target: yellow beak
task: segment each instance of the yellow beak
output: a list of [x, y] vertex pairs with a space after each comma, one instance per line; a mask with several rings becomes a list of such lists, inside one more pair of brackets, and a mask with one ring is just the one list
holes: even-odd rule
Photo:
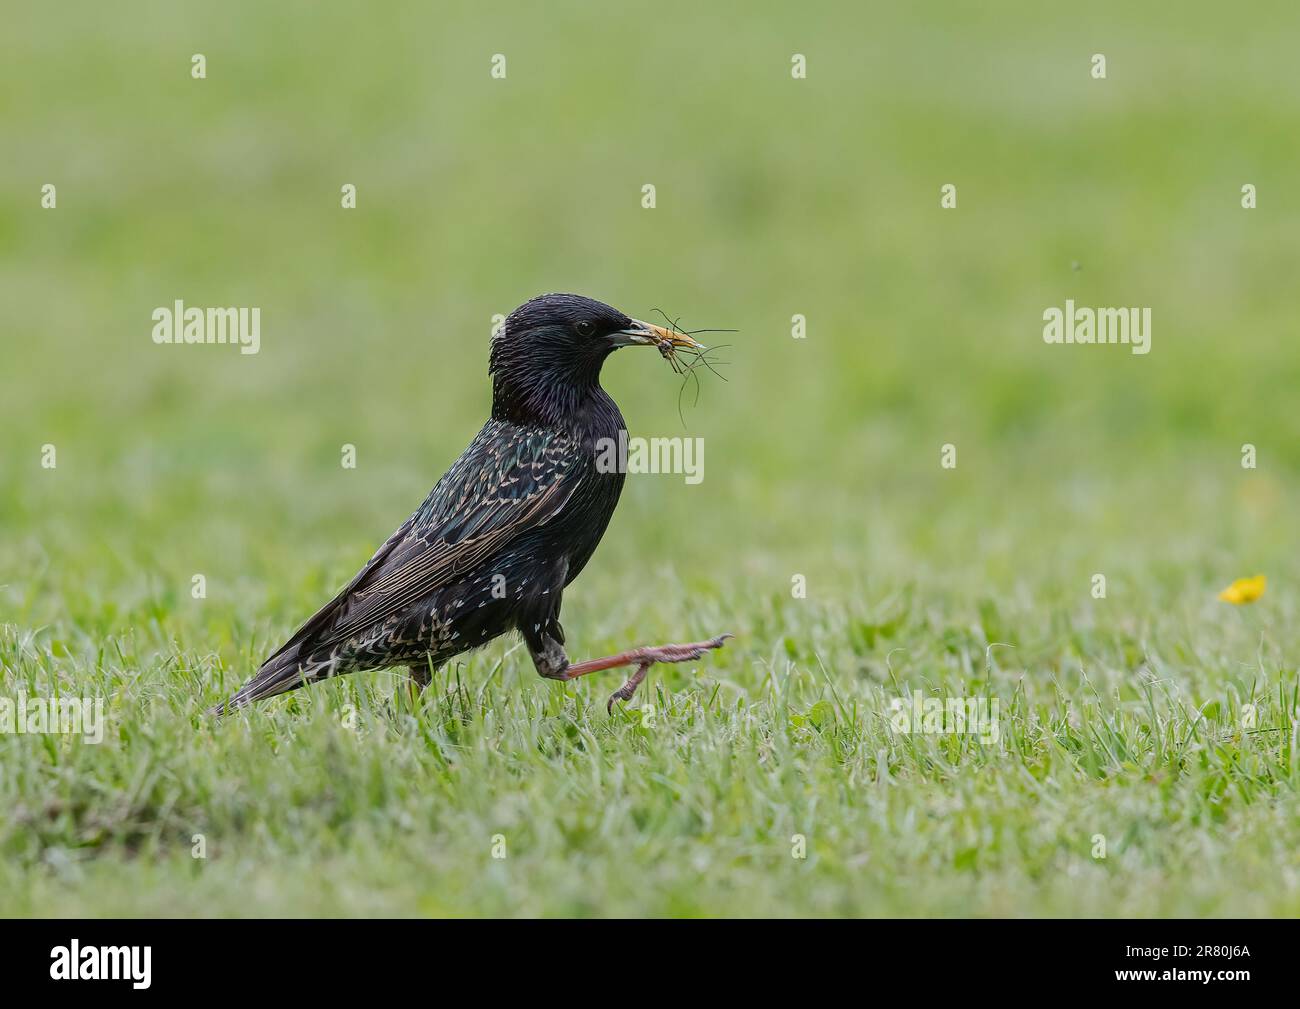
[[673, 348], [684, 348], [700, 350], [708, 349], [687, 334], [637, 320], [633, 320], [633, 325], [627, 329], [620, 332], [629, 338], [630, 343], [649, 346], [658, 346], [666, 340]]

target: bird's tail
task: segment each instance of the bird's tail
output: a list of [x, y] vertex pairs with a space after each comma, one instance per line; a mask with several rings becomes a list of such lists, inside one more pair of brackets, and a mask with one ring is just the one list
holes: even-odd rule
[[297, 648], [292, 648], [285, 652], [274, 655], [261, 666], [254, 676], [226, 701], [210, 709], [209, 714], [220, 716], [258, 701], [301, 687], [328, 675], [329, 660], [315, 662], [311, 656], [303, 657]]

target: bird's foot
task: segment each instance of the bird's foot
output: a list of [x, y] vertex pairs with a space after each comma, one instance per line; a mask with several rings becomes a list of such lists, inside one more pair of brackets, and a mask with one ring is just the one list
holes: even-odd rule
[[733, 636], [728, 632], [707, 641], [688, 644], [670, 644], [642, 648], [634, 650], [639, 660], [651, 664], [658, 662], [666, 662], [671, 663], [694, 660], [703, 656], [707, 651], [722, 647], [727, 639]]
[[630, 699], [644, 678], [650, 666], [658, 662], [676, 663], [698, 659], [710, 650], [722, 647], [726, 640], [733, 636], [729, 633], [720, 635], [707, 641], [685, 644], [669, 644], [637, 648], [617, 655], [570, 665], [563, 674], [564, 680], [572, 679], [597, 671], [624, 665], [636, 665], [636, 669], [621, 688], [613, 693], [607, 703], [607, 711], [612, 712], [614, 701], [626, 701]]
[[631, 698], [642, 681], [653, 662], [645, 661], [637, 666], [636, 670], [620, 688], [612, 693], [607, 702], [607, 714], [612, 715], [612, 709], [615, 702], [620, 701], [626, 702]]

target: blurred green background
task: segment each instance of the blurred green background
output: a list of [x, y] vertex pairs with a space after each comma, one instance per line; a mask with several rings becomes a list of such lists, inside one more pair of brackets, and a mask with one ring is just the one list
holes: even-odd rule
[[[646, 319], [658, 307], [694, 326], [732, 327], [725, 385], [706, 373], [698, 405], [678, 416], [678, 381], [655, 354], [616, 354], [604, 375], [635, 436], [702, 435], [705, 481], [633, 476], [597, 558], [565, 597], [571, 652], [739, 629], [728, 674], [742, 685], [781, 660], [881, 681], [887, 653], [951, 628], [1018, 645], [1014, 661], [1030, 680], [1074, 679], [1088, 657], [1060, 644], [1066, 625], [1124, 644], [1134, 677], [1154, 622], [1164, 620], [1189, 684], [1214, 684], [1195, 656], [1212, 651], [1224, 669], [1294, 670], [1300, 441], [1295, 342], [1300, 10], [1293, 4], [752, 4], [715, 10], [701, 4], [342, 4], [12, 4], [0, 68], [0, 291], [4, 389], [0, 463], [0, 600], [10, 677], [27, 649], [91, 662], [124, 635], [157, 664], [127, 675], [143, 691], [164, 691], [171, 662], [193, 671], [194, 707], [214, 702], [353, 572], [418, 502], [479, 427], [490, 405], [486, 361], [491, 318], [544, 291], [580, 291]], [[1153, 351], [1044, 345], [1041, 312], [1070, 298], [1080, 305], [1152, 307]], [[151, 312], [179, 298], [191, 306], [260, 306], [262, 352], [153, 344]], [[1223, 583], [1258, 571], [1270, 575], [1270, 594], [1249, 613], [1213, 600]], [[915, 624], [909, 640], [880, 635], [901, 608]], [[538, 691], [515, 653], [508, 681]], [[1110, 579], [1103, 606], [1088, 595], [1093, 572]], [[957, 445], [957, 470], [939, 468], [942, 444]], [[957, 210], [939, 208], [943, 184], [958, 186]], [[808, 577], [808, 600], [790, 599], [792, 575]], [[1240, 467], [1245, 442], [1258, 446], [1258, 471]], [[339, 208], [343, 184], [357, 185], [357, 210]], [[1107, 80], [1090, 77], [1091, 54], [1106, 54]], [[40, 208], [43, 184], [57, 185], [58, 209]], [[207, 576], [207, 599], [190, 599], [192, 574]], [[207, 79], [190, 78], [191, 54], [206, 55]], [[793, 53], [807, 56], [807, 80], [791, 79]], [[40, 468], [43, 444], [57, 446], [57, 470]], [[1258, 187], [1258, 210], [1240, 207], [1245, 183]], [[791, 339], [792, 315], [807, 316], [807, 339]], [[339, 466], [344, 443], [357, 446], [357, 469]], [[506, 79], [489, 76], [494, 53], [507, 56]], [[643, 184], [657, 186], [657, 208], [641, 208]], [[470, 680], [505, 648], [469, 662]]]
[[[1021, 578], [1075, 550], [1088, 570], [1124, 569], [1135, 545], [1247, 553], [1247, 568], [1296, 543], [1257, 536], [1260, 519], [1280, 519], [1300, 457], [1292, 270], [1300, 245], [1292, 188], [1300, 149], [1294, 6], [1170, 14], [1116, 5], [1061, 7], [754, 5], [743, 16], [660, 2], [595, 15], [583, 5], [398, 5], [365, 14], [307, 4], [183, 8], [161, 4], [15, 9], [0, 77], [7, 148], [3, 169], [6, 544], [24, 572], [70, 537], [84, 537], [85, 576], [119, 593], [207, 570], [217, 596], [265, 592], [265, 553], [297, 542], [306, 564], [338, 558], [338, 576], [407, 512], [476, 430], [490, 401], [484, 371], [490, 318], [545, 290], [578, 290], [642, 316], [661, 306], [691, 326], [734, 326], [728, 387], [708, 380], [687, 432], [707, 438], [706, 483], [634, 480], [598, 567], [617, 570], [643, 551], [723, 580], [807, 573], [820, 593], [895, 563]], [[1080, 305], [1151, 305], [1154, 352], [1044, 345], [1041, 312], [1070, 296]], [[260, 305], [263, 351], [154, 346], [149, 313], [179, 297], [192, 305]], [[606, 380], [637, 434], [681, 434], [675, 381], [655, 360], [626, 353], [611, 360]], [[1242, 474], [1241, 443], [1259, 446], [1261, 472]], [[939, 471], [939, 446], [958, 445], [958, 472]], [[39, 446], [59, 446], [58, 472], [39, 470]], [[940, 210], [939, 186], [958, 185], [958, 209]], [[338, 466], [343, 442], [358, 445], [359, 469]], [[1108, 80], [1090, 78], [1091, 53], [1107, 54]], [[356, 212], [338, 206], [343, 183], [359, 187]], [[1258, 186], [1259, 209], [1240, 208], [1240, 185]], [[208, 79], [190, 79], [191, 53], [206, 54]], [[58, 210], [39, 208], [44, 183], [58, 186]], [[792, 314], [808, 316], [808, 339], [790, 338]], [[807, 80], [789, 76], [794, 52], [808, 56]], [[491, 80], [489, 59], [506, 54], [508, 78]], [[657, 185], [657, 209], [640, 208], [643, 183]], [[1025, 549], [1029, 525], [1057, 535]], [[915, 536], [917, 551], [881, 558]]]

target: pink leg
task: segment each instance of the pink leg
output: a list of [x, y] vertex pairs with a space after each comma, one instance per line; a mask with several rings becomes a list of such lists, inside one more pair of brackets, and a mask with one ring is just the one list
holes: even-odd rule
[[644, 678], [649, 667], [657, 662], [676, 662], [689, 661], [700, 658], [706, 651], [721, 647], [732, 634], [723, 634], [708, 641], [688, 644], [670, 644], [636, 648], [611, 656], [570, 664], [560, 678], [569, 680], [603, 670], [628, 665], [636, 665], [636, 669], [623, 686], [612, 694], [607, 704], [607, 710], [611, 711], [614, 700], [629, 700]]

